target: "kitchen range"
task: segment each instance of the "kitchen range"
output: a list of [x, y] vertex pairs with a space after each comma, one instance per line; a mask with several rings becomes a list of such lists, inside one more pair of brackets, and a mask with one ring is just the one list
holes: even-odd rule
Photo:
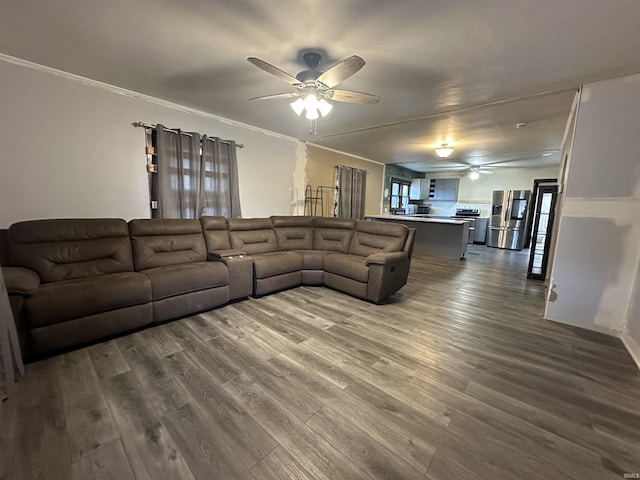
[[489, 219], [485, 217], [480, 218], [480, 210], [473, 208], [457, 208], [455, 216], [451, 217], [453, 219], [462, 220], [466, 220], [470, 222], [469, 227], [469, 231], [468, 242], [469, 244], [476, 243], [484, 244], [486, 239], [487, 224]]

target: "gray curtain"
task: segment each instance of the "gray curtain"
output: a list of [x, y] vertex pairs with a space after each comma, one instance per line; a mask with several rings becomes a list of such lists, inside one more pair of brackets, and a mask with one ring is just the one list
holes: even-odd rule
[[368, 171], [344, 166], [336, 166], [336, 193], [338, 197], [336, 204], [336, 209], [335, 216], [346, 218], [364, 219], [365, 209], [366, 177]]
[[235, 217], [241, 217], [236, 149], [236, 143], [232, 141], [224, 141], [216, 137], [202, 136], [201, 193], [200, 215], [220, 215], [228, 218]]
[[158, 204], [159, 216], [163, 218], [199, 218], [197, 210], [200, 193], [200, 134], [188, 133], [177, 131], [168, 131], [164, 126], [157, 124], [158, 178]]
[[235, 142], [202, 136], [198, 133], [188, 133], [177, 130], [168, 130], [159, 123], [156, 128], [157, 133], [158, 173], [158, 209], [160, 218], [198, 218], [203, 215], [221, 215], [227, 217], [241, 217], [237, 166], [236, 147]]
[[6, 288], [2, 274], [0, 273], [0, 400], [4, 400], [8, 395], [10, 386], [15, 382], [16, 378], [24, 374], [24, 368], [22, 360], [14, 321]]

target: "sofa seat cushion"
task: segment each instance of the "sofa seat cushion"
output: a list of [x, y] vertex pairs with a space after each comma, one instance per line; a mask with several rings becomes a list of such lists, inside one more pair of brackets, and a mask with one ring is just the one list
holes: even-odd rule
[[324, 270], [328, 272], [352, 279], [361, 282], [365, 283], [368, 281], [369, 271], [365, 257], [355, 255], [334, 253], [328, 253], [324, 260]]
[[324, 267], [324, 258], [328, 252], [321, 250], [295, 250], [302, 255], [302, 270], [322, 270]]
[[152, 297], [154, 301], [179, 295], [222, 286], [228, 285], [229, 278], [227, 266], [220, 262], [197, 262], [185, 264], [161, 267], [145, 270], [141, 272], [151, 280], [152, 292]]
[[40, 327], [87, 316], [151, 302], [151, 283], [148, 278], [139, 273], [131, 272], [123, 272], [44, 284], [39, 287], [36, 294], [26, 300], [25, 305], [31, 328]]
[[298, 271], [302, 269], [302, 254], [292, 251], [285, 252], [273, 252], [262, 254], [252, 256], [254, 263], [255, 279], [260, 279], [282, 274]]

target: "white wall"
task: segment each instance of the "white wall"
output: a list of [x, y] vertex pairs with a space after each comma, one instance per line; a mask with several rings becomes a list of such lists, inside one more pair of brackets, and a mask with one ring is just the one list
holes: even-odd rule
[[640, 253], [640, 141], [638, 126], [640, 122], [640, 74], [586, 85], [582, 88], [578, 110], [573, 145], [568, 165], [566, 190], [559, 224], [557, 248], [551, 274], [552, 285], [546, 312], [548, 319], [614, 334], [621, 334], [626, 328], [636, 341], [640, 340], [638, 293]]
[[228, 121], [224, 119], [89, 81], [7, 57], [1, 56], [0, 61], [0, 224], [1, 229], [19, 220], [62, 217], [100, 217], [141, 218], [149, 216], [144, 130], [132, 127], [131, 122], [157, 123], [234, 140], [247, 146], [238, 150], [241, 205], [244, 217], [258, 217], [276, 214], [288, 214], [291, 210], [294, 167], [305, 150], [299, 148], [299, 141]]
[[[454, 215], [456, 208], [479, 208], [482, 216], [489, 216], [490, 212], [493, 190], [515, 189], [532, 190], [534, 179], [557, 178], [559, 174], [559, 166], [557, 167], [529, 168], [496, 168], [493, 175], [483, 174], [477, 180], [472, 181], [467, 177], [460, 178], [458, 198], [458, 202], [449, 202], [431, 201], [433, 214], [444, 215]], [[451, 173], [425, 173], [426, 178], [451, 178]]]

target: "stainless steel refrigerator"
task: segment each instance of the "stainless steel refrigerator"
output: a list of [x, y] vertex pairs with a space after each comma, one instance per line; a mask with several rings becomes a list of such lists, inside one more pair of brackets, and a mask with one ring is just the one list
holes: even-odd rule
[[529, 209], [529, 205], [531, 194], [531, 190], [497, 190], [493, 192], [492, 203], [492, 213], [488, 227], [487, 240], [487, 246], [507, 249], [522, 250], [524, 245], [526, 222]]

